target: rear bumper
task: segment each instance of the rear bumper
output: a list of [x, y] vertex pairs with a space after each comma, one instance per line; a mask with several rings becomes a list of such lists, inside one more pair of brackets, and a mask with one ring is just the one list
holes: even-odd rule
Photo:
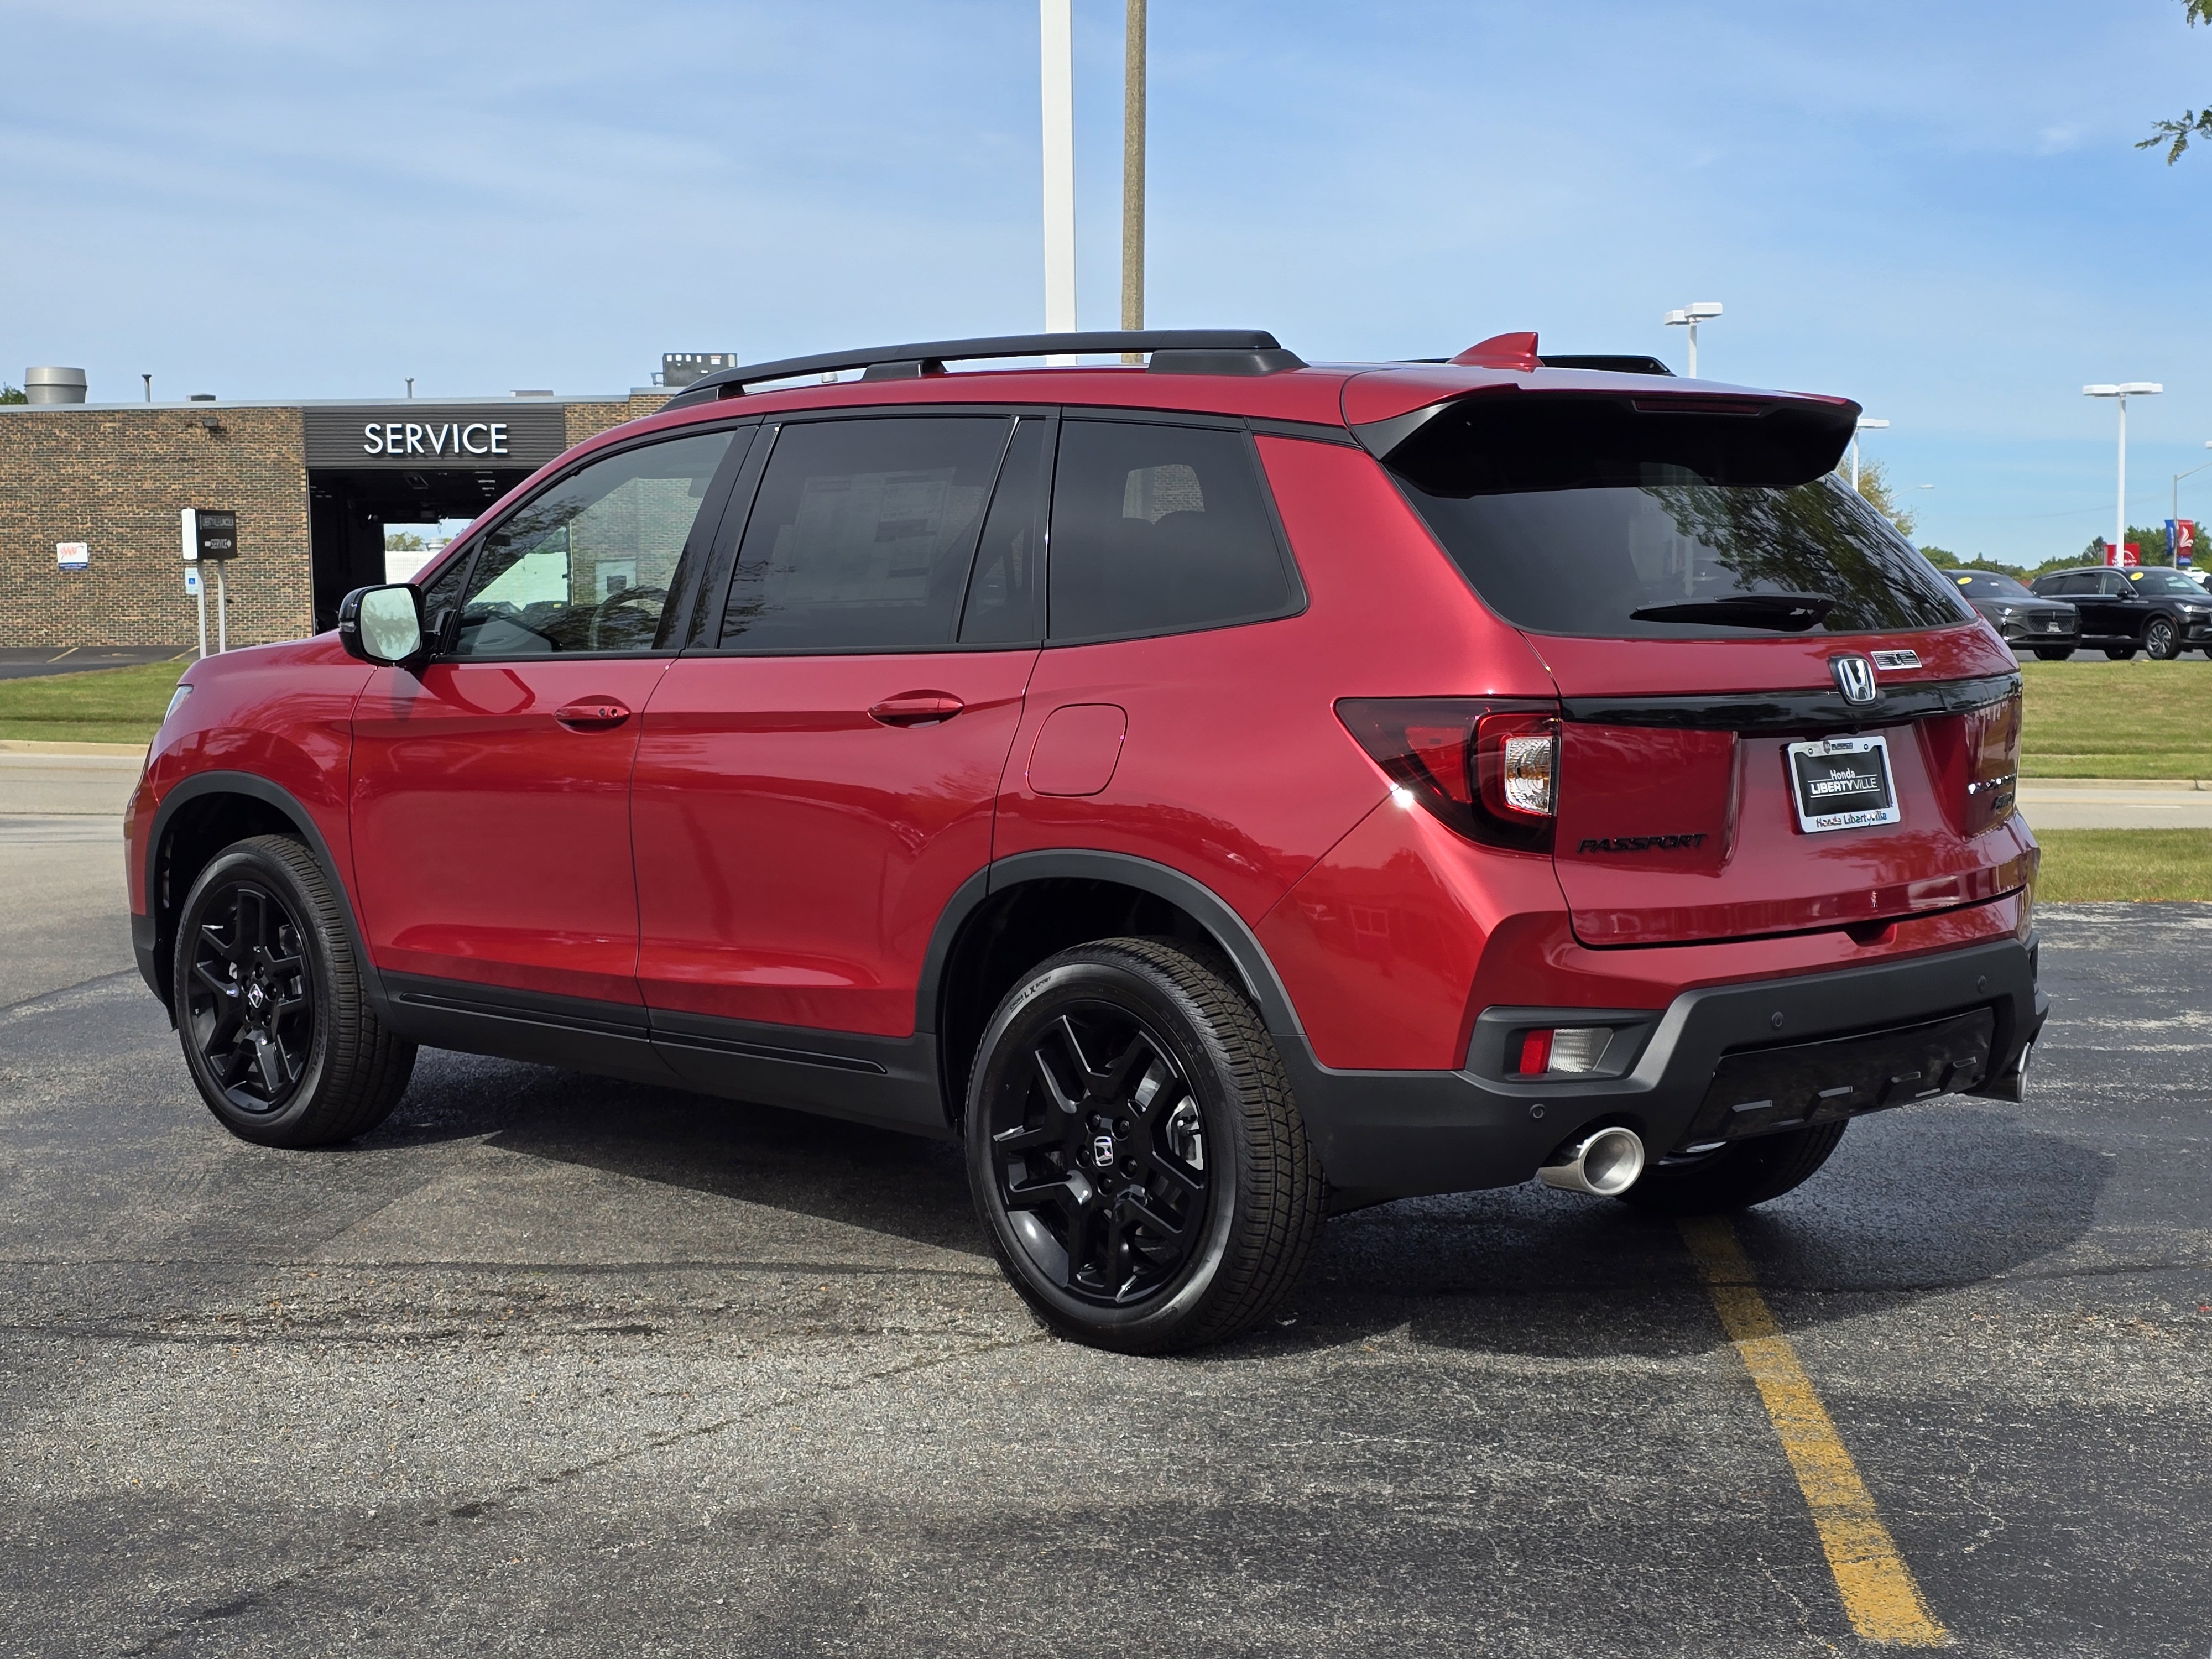
[[[1709, 1102], [1728, 1056], [1731, 1078], [1778, 1076], [1817, 1097], [1826, 1076], [1854, 1091], [1821, 1109], [1820, 1116], [1849, 1115], [1948, 1091], [2015, 1096], [2022, 1053], [2040, 1030], [2049, 1004], [2035, 986], [2037, 942], [2008, 938], [1948, 952], [1849, 969], [1686, 991], [1661, 1012], [1492, 1008], [1479, 1021], [1466, 1067], [1452, 1072], [1349, 1072], [1321, 1067], [1305, 1051], [1285, 1056], [1301, 1109], [1333, 1188], [1355, 1200], [1468, 1190], [1524, 1182], [1560, 1144], [1603, 1122], [1634, 1127], [1656, 1157], [1711, 1137], [1717, 1114], [1728, 1121], [1729, 1103]], [[1604, 1055], [1610, 1075], [1553, 1079], [1511, 1079], [1498, 1073], [1515, 1026], [1610, 1023], [1618, 1033]], [[1787, 1127], [1795, 1120], [1785, 1107], [1737, 1119], [1736, 1134]], [[1941, 1038], [1915, 1034], [1922, 1027], [1941, 1027]], [[1986, 1011], [1987, 1022], [1953, 1018]], [[1981, 1048], [1957, 1033], [1976, 1031]]]

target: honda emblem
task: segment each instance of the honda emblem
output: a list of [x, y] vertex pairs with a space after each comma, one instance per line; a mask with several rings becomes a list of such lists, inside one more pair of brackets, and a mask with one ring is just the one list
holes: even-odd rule
[[1872, 665], [1866, 657], [1856, 655], [1841, 655], [1832, 659], [1832, 671], [1838, 690], [1846, 702], [1856, 706], [1869, 705], [1880, 700], [1881, 693]]

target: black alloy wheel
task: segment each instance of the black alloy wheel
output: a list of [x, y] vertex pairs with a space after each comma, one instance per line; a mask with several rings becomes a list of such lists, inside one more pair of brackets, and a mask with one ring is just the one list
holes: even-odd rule
[[1251, 1326], [1274, 1308], [1295, 1281], [1322, 1218], [1323, 1184], [1270, 1036], [1224, 967], [1167, 940], [1121, 939], [1083, 946], [1044, 962], [1002, 1002], [983, 1037], [966, 1104], [969, 1175], [981, 1219], [1007, 1275], [1045, 1322], [1067, 1336], [1126, 1352], [1158, 1352], [1222, 1340]]
[[2178, 658], [2181, 652], [2179, 632], [2172, 620], [2164, 615], [2151, 618], [2145, 629], [2144, 646], [2146, 654], [2154, 660], [2168, 661]]
[[381, 1122], [402, 1096], [411, 1073], [416, 1045], [386, 1030], [375, 1013], [336, 888], [308, 848], [289, 836], [263, 836], [231, 844], [199, 872], [178, 913], [172, 968], [173, 1013], [190, 1073], [209, 1109], [234, 1133], [260, 1145], [299, 1148], [349, 1139]]
[[241, 877], [227, 882], [207, 896], [189, 942], [190, 975], [183, 988], [185, 1040], [194, 1045], [205, 1071], [233, 1109], [254, 1117], [278, 1112], [292, 1098], [308, 1066], [315, 1034], [314, 996], [299, 921], [268, 885]]
[[1018, 1241], [1038, 1270], [1073, 1297], [1103, 1306], [1127, 1307], [1152, 1299], [1188, 1264], [1203, 1231], [1212, 1193], [1203, 1121], [1188, 1081], [1165, 1040], [1128, 1009], [1103, 1001], [1072, 1001], [1025, 1042], [1033, 1075], [1027, 1088], [1003, 1091], [995, 1104], [990, 1141], [997, 1196]]

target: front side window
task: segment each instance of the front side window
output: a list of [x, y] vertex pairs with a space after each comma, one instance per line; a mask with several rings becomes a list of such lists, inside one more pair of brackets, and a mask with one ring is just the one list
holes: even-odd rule
[[2187, 576], [2171, 569], [2155, 568], [2129, 573], [2136, 592], [2148, 597], [2174, 596], [2198, 599], [2203, 598], [2203, 590]]
[[1285, 614], [1296, 599], [1249, 442], [1240, 431], [1135, 422], [1074, 420], [1063, 422], [1054, 473], [1048, 584], [1048, 635], [1057, 641], [1152, 635], [1215, 627]]
[[808, 422], [786, 426], [777, 438], [738, 550], [719, 640], [723, 650], [769, 653], [945, 648], [954, 641], [988, 496], [1006, 448], [1012, 421], [1004, 416], [930, 416]]
[[486, 536], [469, 580], [453, 654], [464, 657], [535, 657], [557, 653], [651, 650], [659, 644], [664, 613], [688, 537], [735, 434], [726, 429], [643, 446], [596, 460], [528, 501]]

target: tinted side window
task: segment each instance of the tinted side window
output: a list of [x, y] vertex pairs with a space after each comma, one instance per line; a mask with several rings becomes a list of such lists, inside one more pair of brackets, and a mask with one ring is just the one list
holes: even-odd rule
[[1040, 548], [1048, 484], [1050, 422], [1024, 417], [1018, 423], [992, 498], [969, 586], [959, 636], [963, 644], [1034, 643], [1039, 637], [1038, 598], [1042, 564]]
[[1048, 633], [1054, 640], [1155, 634], [1258, 619], [1285, 611], [1294, 597], [1248, 441], [1240, 432], [1170, 425], [1084, 420], [1063, 422], [1055, 469], [1048, 580]]
[[565, 652], [651, 650], [688, 537], [734, 434], [726, 429], [639, 447], [595, 461], [528, 501], [487, 535], [471, 573], [454, 653], [464, 658], [537, 656]]
[[734, 568], [720, 640], [723, 650], [789, 653], [827, 650], [891, 650], [939, 648], [953, 642], [988, 493], [1006, 449], [1010, 422], [1003, 416], [915, 416], [803, 422], [784, 427], [769, 461]]

